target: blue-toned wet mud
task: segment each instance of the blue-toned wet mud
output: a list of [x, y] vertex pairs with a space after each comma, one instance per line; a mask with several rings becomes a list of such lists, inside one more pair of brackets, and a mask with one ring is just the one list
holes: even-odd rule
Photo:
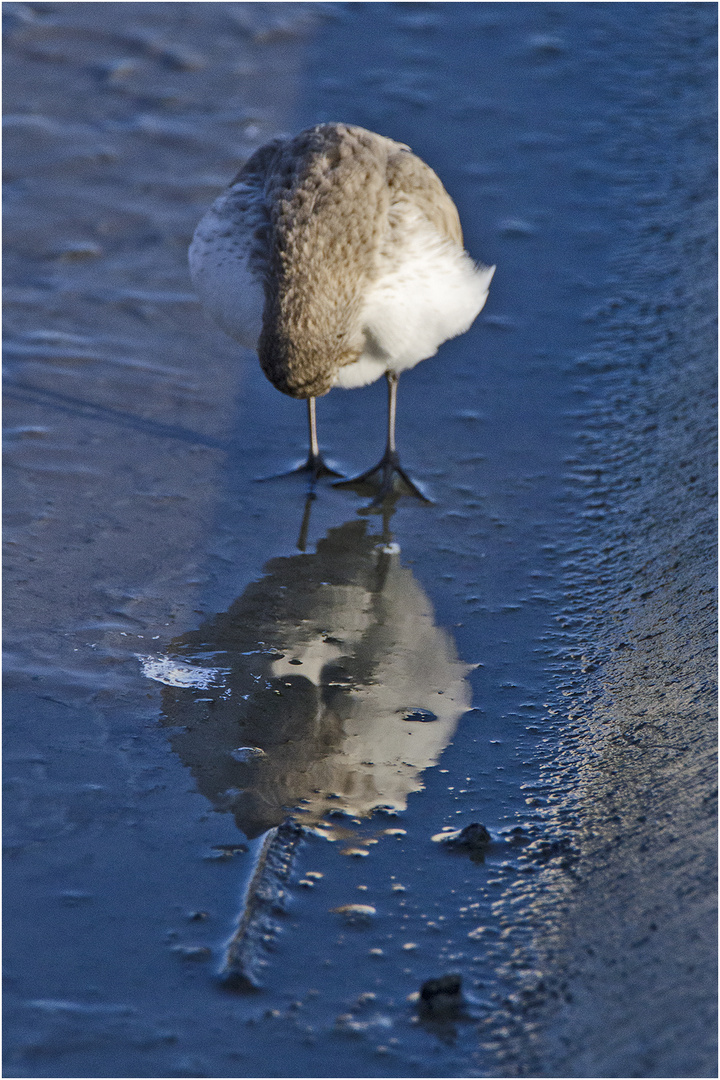
[[[652, 804], [653, 772], [638, 780], [637, 759], [612, 756], [589, 721], [601, 671], [623, 684], [608, 658], [622, 584], [600, 564], [617, 550], [641, 576], [643, 558], [602, 516], [629, 498], [593, 469], [616, 453], [613, 423], [641, 432], [636, 404], [648, 381], [631, 348], [638, 321], [610, 322], [625, 300], [617, 255], [632, 243], [635, 215], [672, 209], [676, 228], [695, 244], [700, 230], [666, 194], [668, 156], [641, 151], [681, 128], [703, 95], [711, 15], [697, 5], [472, 4], [456, 5], [34, 5], [9, 5], [9, 238], [8, 510], [6, 754], [7, 1075], [26, 1076], [701, 1075], [710, 1055], [697, 1032], [710, 999], [706, 974], [675, 973], [648, 1010], [640, 985], [659, 960], [644, 910], [617, 907], [638, 929], [629, 945], [609, 931], [616, 912], [585, 902], [582, 856], [608, 894], [634, 863], [606, 853], [631, 820], [667, 812]], [[303, 454], [304, 410], [266, 383], [255, 362], [209, 326], [190, 294], [183, 253], [197, 219], [245, 154], [271, 136], [329, 118], [359, 123], [410, 144], [439, 174], [458, 205], [470, 253], [499, 267], [478, 325], [400, 380], [398, 438], [405, 466], [433, 495], [431, 507], [402, 498], [387, 526], [354, 495], [323, 486], [309, 513], [297, 478], [255, 483]], [[384, 443], [384, 387], [332, 393], [318, 404], [321, 444], [349, 472], [368, 467]], [[601, 964], [570, 989], [578, 958], [563, 936], [597, 947], [593, 934], [610, 942], [601, 962], [621, 966], [630, 1020], [612, 1057], [592, 1020], [607, 998]], [[465, 1013], [446, 1019], [419, 1014], [414, 996], [425, 980], [456, 971], [464, 977]], [[482, 821], [493, 840], [484, 857], [434, 841], [433, 836]], [[594, 760], [621, 777], [613, 811], [594, 818]], [[688, 136], [688, 199], [705, 197], [703, 130]], [[689, 872], [702, 903], [688, 902], [688, 939], [706, 934], [707, 881], [696, 865]], [[263, 878], [264, 835], [294, 811], [305, 833], [281, 833]], [[600, 377], [615, 331], [629, 352], [614, 384]], [[683, 826], [675, 842], [705, 858], [707, 834]], [[656, 1035], [662, 1009], [680, 1017], [672, 1047]], [[262, 984], [253, 994], [221, 986], [230, 969]], [[688, 101], [662, 102], [669, 74], [688, 85]], [[649, 395], [650, 423], [674, 415], [672, 402]], [[687, 681], [706, 709], [705, 673], [694, 666]], [[705, 388], [705, 338], [697, 337], [697, 385]], [[707, 476], [704, 441], [683, 452]], [[648, 346], [663, 331], [662, 312], [648, 313]], [[700, 603], [687, 614], [705, 642]], [[359, 904], [371, 910], [354, 920], [336, 910]], [[661, 903], [655, 926], [676, 926]], [[669, 849], [667, 827], [646, 830]], [[694, 761], [704, 763], [705, 742], [694, 739]], [[579, 437], [597, 430], [590, 457]], [[659, 686], [653, 653], [644, 675]], [[636, 273], [639, 294], [657, 286]]]

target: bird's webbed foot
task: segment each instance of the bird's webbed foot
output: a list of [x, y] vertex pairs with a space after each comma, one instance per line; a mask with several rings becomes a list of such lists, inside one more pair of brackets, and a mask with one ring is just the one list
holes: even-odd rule
[[304, 475], [308, 477], [311, 487], [317, 480], [327, 477], [343, 477], [344, 474], [330, 467], [319, 454], [310, 453], [306, 461], [291, 469], [264, 477], [257, 478], [260, 482], [296, 475]]
[[309, 453], [306, 462], [293, 471], [308, 474], [315, 480], [321, 479], [327, 477], [344, 477], [343, 473], [336, 470], [329, 466], [324, 460], [320, 454]]
[[373, 505], [379, 505], [391, 496], [404, 495], [411, 495], [426, 503], [432, 502], [420, 489], [400, 465], [397, 451], [386, 451], [381, 460], [374, 467], [355, 477], [335, 483], [334, 487], [357, 488], [362, 494], [374, 493]]

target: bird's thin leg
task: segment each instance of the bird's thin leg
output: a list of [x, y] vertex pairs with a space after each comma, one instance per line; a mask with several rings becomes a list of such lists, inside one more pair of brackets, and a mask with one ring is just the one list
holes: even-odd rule
[[317, 434], [316, 407], [316, 397], [307, 398], [308, 408], [309, 448], [308, 459], [300, 471], [309, 471], [315, 479], [326, 476], [342, 476], [343, 474], [326, 465], [320, 452]]
[[397, 389], [399, 381], [399, 374], [387, 371], [386, 376], [388, 387], [388, 429], [387, 433], [386, 458], [396, 454], [395, 433], [397, 402]]
[[334, 477], [342, 477], [343, 474], [329, 467], [324, 461], [320, 452], [317, 434], [316, 407], [316, 401], [315, 397], [308, 397], [307, 402], [309, 438], [309, 449], [306, 461], [294, 469], [260, 479], [274, 479], [299, 473], [309, 474], [311, 487], [317, 479], [327, 476]]
[[308, 458], [305, 467], [310, 471], [315, 472], [317, 468], [323, 466], [322, 459], [320, 453], [317, 432], [316, 409], [316, 399], [313, 397], [307, 398], [309, 447]]
[[313, 396], [307, 399], [308, 407], [309, 443], [310, 448], [309, 453], [309, 460], [316, 460], [320, 458], [319, 446], [317, 436], [316, 407], [316, 400]]
[[397, 402], [398, 373], [388, 370], [386, 374], [388, 389], [388, 415], [387, 438], [385, 453], [377, 465], [356, 477], [339, 483], [334, 486], [353, 486], [366, 483], [374, 486], [379, 479], [379, 490], [374, 501], [377, 505], [396, 490], [395, 477], [399, 477], [402, 483], [400, 493], [412, 494], [425, 502], [431, 502], [420, 490], [400, 465], [395, 440], [395, 433]]

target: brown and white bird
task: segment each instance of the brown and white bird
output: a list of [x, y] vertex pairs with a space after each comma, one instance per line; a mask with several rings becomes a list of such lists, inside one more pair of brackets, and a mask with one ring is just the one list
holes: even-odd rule
[[257, 350], [264, 374], [280, 391], [308, 402], [310, 446], [307, 462], [300, 468], [315, 477], [333, 474], [321, 457], [317, 438], [315, 400], [334, 387], [351, 388], [366, 385], [385, 375], [388, 385], [388, 433], [385, 453], [376, 467], [346, 483], [378, 483], [381, 498], [398, 486], [425, 498], [399, 464], [395, 443], [396, 396], [399, 373], [434, 355], [443, 342], [466, 331], [482, 309], [495, 268], [476, 265], [464, 249], [458, 211], [434, 171], [404, 145], [364, 129], [340, 123], [320, 124], [289, 139], [276, 139], [256, 151], [198, 224], [189, 252], [191, 278], [204, 305], [221, 328], [242, 345]]

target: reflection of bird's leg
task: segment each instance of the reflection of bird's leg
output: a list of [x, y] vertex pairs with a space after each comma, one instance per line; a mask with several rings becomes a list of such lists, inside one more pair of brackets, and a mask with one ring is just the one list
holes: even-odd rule
[[399, 493], [406, 493], [414, 495], [426, 503], [431, 501], [424, 495], [399, 464], [399, 456], [396, 448], [395, 437], [398, 373], [388, 370], [386, 376], [388, 387], [388, 418], [387, 441], [385, 452], [378, 464], [364, 473], [347, 481], [343, 481], [335, 486], [353, 486], [366, 483], [375, 486], [375, 482], [379, 479], [379, 490], [374, 501], [380, 503], [396, 490], [395, 477], [400, 478]]
[[316, 411], [316, 400], [313, 396], [307, 399], [308, 414], [309, 448], [307, 460], [302, 464], [294, 469], [268, 477], [262, 479], [274, 479], [301, 473], [309, 474], [311, 491], [316, 480], [325, 476], [340, 477], [344, 475], [329, 467], [324, 461], [320, 452], [317, 434]]
[[383, 545], [387, 548], [393, 541], [393, 536], [390, 530], [390, 524], [396, 508], [396, 499], [388, 498], [383, 501], [382, 510], [382, 537]]
[[315, 493], [311, 490], [308, 494], [305, 501], [303, 516], [297, 542], [297, 547], [299, 551], [304, 552], [306, 551], [308, 531], [312, 506], [315, 499]]
[[376, 551], [377, 559], [375, 569], [374, 583], [371, 590], [374, 593], [379, 593], [383, 590], [392, 561], [392, 557], [397, 555], [400, 550], [399, 545], [394, 542], [393, 535], [390, 529], [391, 520], [395, 511], [398, 498], [398, 494], [394, 490], [377, 505], [373, 505], [360, 513], [370, 513], [380, 511], [382, 515], [382, 531], [380, 535], [380, 543], [376, 545]]

